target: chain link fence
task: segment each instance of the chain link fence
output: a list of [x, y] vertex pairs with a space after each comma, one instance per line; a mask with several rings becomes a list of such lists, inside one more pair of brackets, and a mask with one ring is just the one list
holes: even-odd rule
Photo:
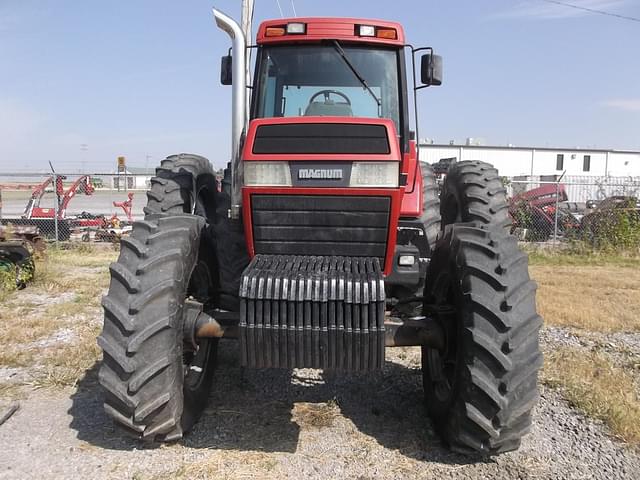
[[37, 237], [46, 241], [113, 241], [130, 231], [132, 222], [144, 217], [143, 209], [146, 203], [146, 194], [153, 172], [141, 173], [98, 173], [89, 175], [67, 174], [0, 174], [0, 239], [8, 237], [22, 238]]
[[562, 176], [553, 181], [543, 180], [539, 177], [517, 177], [504, 179], [510, 202], [509, 211], [514, 224], [513, 232], [521, 241], [538, 242], [584, 241], [596, 247], [607, 245], [622, 247], [640, 247], [640, 177], [608, 177]]
[[[4, 235], [37, 236], [45, 240], [98, 242], [113, 241], [130, 231], [132, 222], [143, 218], [146, 194], [153, 171], [141, 173], [97, 173], [90, 175], [64, 174], [0, 174], [0, 214]], [[627, 241], [640, 243], [640, 221], [639, 217], [640, 177], [605, 177], [583, 176], [545, 177], [504, 177], [510, 204], [510, 212], [514, 225], [513, 232], [521, 241], [553, 244], [570, 240], [586, 240], [593, 243]]]

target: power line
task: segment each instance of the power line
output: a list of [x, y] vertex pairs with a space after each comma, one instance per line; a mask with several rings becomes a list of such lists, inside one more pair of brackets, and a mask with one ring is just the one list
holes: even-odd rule
[[281, 18], [284, 18], [283, 11], [280, 4], [279, 0], [276, 0], [277, 5], [280, 13]]
[[294, 0], [291, 0], [291, 4], [293, 11], [294, 17], [298, 17], [297, 16]]
[[602, 15], [609, 16], [631, 21], [640, 22], [640, 18], [622, 15], [610, 12], [605, 11], [582, 6], [573, 4], [558, 0], [539, 0], [544, 2], [572, 8], [579, 10]]

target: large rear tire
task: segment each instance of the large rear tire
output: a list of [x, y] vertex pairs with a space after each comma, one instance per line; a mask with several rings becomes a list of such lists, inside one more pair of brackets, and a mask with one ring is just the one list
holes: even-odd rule
[[199, 249], [203, 244], [205, 220], [200, 216], [184, 215], [150, 216], [143, 222], [136, 222], [130, 237], [121, 239], [121, 251], [117, 262], [111, 265], [111, 284], [102, 304], [105, 312], [104, 328], [97, 341], [105, 354], [98, 378], [105, 391], [105, 411], [120, 426], [132, 434], [148, 441], [170, 441], [178, 439], [192, 426], [205, 406], [216, 362], [216, 341], [202, 343], [192, 351], [184, 348], [184, 313], [187, 296], [199, 296], [195, 299], [206, 302], [214, 287], [210, 280], [214, 275], [202, 261]]
[[156, 175], [151, 178], [151, 187], [147, 193], [147, 204], [144, 210], [146, 215], [161, 213], [166, 214], [174, 214], [193, 213], [204, 217], [213, 222], [216, 216], [217, 192], [215, 176], [210, 163], [206, 158], [197, 155], [184, 153], [170, 156], [163, 160], [156, 170]]
[[442, 229], [449, 224], [465, 222], [477, 222], [482, 225], [502, 228], [509, 233], [511, 226], [511, 219], [508, 212], [508, 204], [506, 196], [506, 190], [495, 168], [489, 163], [478, 161], [461, 161], [451, 165], [444, 182], [443, 189], [440, 199], [440, 209], [442, 220]]
[[156, 176], [151, 179], [151, 188], [147, 193], [148, 201], [145, 214], [164, 213], [172, 214], [191, 213], [207, 218], [207, 225], [212, 243], [211, 247], [219, 261], [217, 267], [219, 281], [217, 287], [219, 297], [216, 302], [220, 308], [235, 311], [239, 309], [238, 294], [241, 276], [249, 261], [242, 223], [229, 218], [228, 212], [231, 204], [230, 193], [231, 189], [229, 168], [225, 169], [220, 191], [218, 191], [216, 179], [209, 161], [203, 157], [191, 154], [180, 154], [167, 157], [156, 170]]
[[441, 229], [440, 225], [441, 221], [440, 206], [439, 189], [433, 168], [427, 162], [421, 162], [420, 166], [421, 168], [423, 183], [423, 212], [420, 219], [424, 227], [425, 234], [429, 248], [430, 255], [435, 245], [437, 237]]

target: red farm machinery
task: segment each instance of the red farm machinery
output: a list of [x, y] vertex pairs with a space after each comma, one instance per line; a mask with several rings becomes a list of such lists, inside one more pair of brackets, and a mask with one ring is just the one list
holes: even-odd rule
[[[400, 23], [350, 18], [298, 18], [264, 21], [258, 28], [256, 45], [249, 47], [242, 28], [230, 17], [214, 9], [215, 23], [232, 38], [232, 55], [223, 58], [221, 81], [232, 88], [232, 155], [219, 189], [210, 162], [199, 155], [177, 154], [162, 161], [151, 181], [144, 221], [136, 222], [131, 235], [122, 239], [120, 257], [111, 267], [111, 285], [104, 299], [104, 328], [98, 342], [105, 354], [99, 377], [105, 392], [105, 410], [123, 429], [147, 441], [175, 441], [197, 422], [212, 388], [219, 340], [238, 340], [241, 365], [253, 368], [314, 368], [346, 372], [384, 369], [386, 347], [421, 346], [426, 410], [444, 442], [454, 450], [489, 455], [516, 449], [531, 424], [531, 413], [538, 397], [537, 376], [542, 360], [537, 335], [543, 319], [535, 311], [535, 283], [529, 279], [527, 258], [509, 232], [511, 224], [505, 190], [495, 168], [478, 160], [452, 163], [439, 195], [432, 168], [419, 162], [409, 111], [419, 88], [441, 84], [442, 60], [429, 48], [414, 48], [406, 43]], [[252, 85], [247, 86], [247, 52], [254, 48], [256, 59]]]
[[[88, 196], [93, 194], [95, 189], [91, 181], [91, 177], [87, 175], [83, 175], [78, 178], [65, 190], [63, 183], [67, 176], [57, 175], [54, 174], [48, 177], [39, 185], [34, 188], [25, 209], [23, 217], [28, 219], [53, 218], [57, 215], [58, 219], [63, 220], [66, 216], [66, 211], [70, 202], [78, 192], [83, 193]], [[41, 201], [46, 192], [48, 187], [54, 184], [54, 192], [56, 199], [57, 208], [50, 207], [46, 208], [40, 207]]]

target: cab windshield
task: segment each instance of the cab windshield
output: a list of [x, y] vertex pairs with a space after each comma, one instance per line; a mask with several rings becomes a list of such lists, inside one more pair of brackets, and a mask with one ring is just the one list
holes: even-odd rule
[[306, 116], [333, 116], [387, 118], [394, 121], [397, 131], [400, 132], [400, 103], [398, 83], [398, 58], [396, 49], [340, 45], [336, 44], [316, 45], [272, 46], [262, 47], [259, 58], [254, 105], [254, 118]]

